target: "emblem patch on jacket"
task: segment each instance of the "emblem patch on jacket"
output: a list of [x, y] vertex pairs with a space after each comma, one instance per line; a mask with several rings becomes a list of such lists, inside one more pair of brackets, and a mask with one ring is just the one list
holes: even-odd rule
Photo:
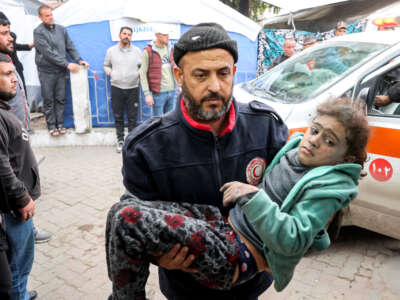
[[246, 168], [246, 177], [247, 183], [251, 184], [252, 185], [258, 185], [261, 181], [265, 171], [266, 167], [266, 160], [260, 157], [256, 157], [250, 161]]

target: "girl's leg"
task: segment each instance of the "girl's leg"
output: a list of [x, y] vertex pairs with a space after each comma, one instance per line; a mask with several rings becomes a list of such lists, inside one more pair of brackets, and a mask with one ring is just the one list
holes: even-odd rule
[[177, 243], [188, 246], [191, 253], [195, 255], [196, 259], [191, 267], [197, 268], [199, 273], [190, 274], [202, 283], [210, 287], [220, 289], [229, 289], [232, 285], [233, 275], [237, 265], [238, 249], [235, 234], [227, 223], [223, 219], [218, 209], [212, 206], [198, 205], [183, 203], [175, 203], [160, 201], [141, 201], [131, 197], [120, 202], [112, 207], [108, 215], [106, 234], [106, 246], [109, 277], [113, 283], [113, 290], [115, 299], [126, 299], [135, 295], [137, 300], [144, 296], [144, 290], [149, 272], [148, 267], [154, 253], [166, 253]]

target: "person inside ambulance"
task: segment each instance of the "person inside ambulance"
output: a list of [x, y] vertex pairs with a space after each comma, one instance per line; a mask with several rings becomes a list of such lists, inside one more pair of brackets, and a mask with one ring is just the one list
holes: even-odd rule
[[[374, 105], [378, 107], [382, 107], [390, 104], [393, 102], [400, 102], [400, 81], [398, 82], [397, 82], [388, 89], [387, 94], [388, 95], [377, 95], [375, 98]], [[396, 111], [394, 114], [400, 114], [400, 109], [396, 109]]]

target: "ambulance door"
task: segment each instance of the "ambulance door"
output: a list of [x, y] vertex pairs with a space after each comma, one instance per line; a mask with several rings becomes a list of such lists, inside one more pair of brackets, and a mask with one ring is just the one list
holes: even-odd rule
[[[400, 80], [400, 59], [392, 59], [374, 72], [360, 79], [355, 90], [358, 93], [353, 93], [353, 98], [363, 98], [367, 103], [368, 117], [371, 133], [367, 149], [368, 153], [368, 160], [364, 167], [367, 176], [361, 179], [359, 185], [359, 194], [356, 200], [350, 206], [349, 220], [351, 224], [399, 239], [400, 239], [400, 103], [393, 103], [389, 106], [385, 107], [376, 107], [373, 103], [376, 95], [385, 94], [390, 86], [395, 84], [396, 80]], [[398, 79], [394, 78], [398, 75]]]

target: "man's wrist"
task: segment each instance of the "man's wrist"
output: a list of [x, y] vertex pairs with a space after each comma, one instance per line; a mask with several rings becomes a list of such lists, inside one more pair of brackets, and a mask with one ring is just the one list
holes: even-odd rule
[[153, 94], [149, 91], [145, 91], [144, 94], [145, 96]]

